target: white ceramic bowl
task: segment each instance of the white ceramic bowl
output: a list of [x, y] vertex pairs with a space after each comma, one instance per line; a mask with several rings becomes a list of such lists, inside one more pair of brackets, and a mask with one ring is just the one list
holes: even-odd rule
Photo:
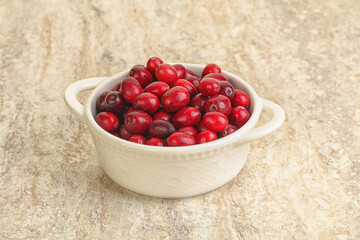
[[[286, 117], [281, 107], [274, 103], [259, 97], [250, 85], [240, 78], [230, 73], [223, 71], [235, 88], [244, 90], [249, 96], [252, 102], [249, 109], [251, 116], [247, 123], [234, 133], [215, 141], [203, 144], [183, 147], [159, 147], [136, 144], [116, 137], [102, 129], [94, 120], [96, 113], [96, 100], [101, 93], [112, 88], [128, 75], [128, 70], [110, 77], [92, 78], [76, 81], [65, 90], [65, 102], [73, 114], [86, 123], [92, 135], [100, 163], [107, 174], [116, 182], [122, 186], [140, 194], [156, 197], [177, 198], [194, 196], [211, 191], [221, 186], [236, 176], [243, 167], [250, 149], [250, 142], [268, 134], [280, 127]], [[263, 107], [269, 108], [273, 113], [272, 119], [264, 125], [255, 128]], [[76, 97], [79, 92], [94, 88], [84, 107], [80, 104]], [[205, 65], [187, 64], [182, 64], [188, 69], [200, 76]]]

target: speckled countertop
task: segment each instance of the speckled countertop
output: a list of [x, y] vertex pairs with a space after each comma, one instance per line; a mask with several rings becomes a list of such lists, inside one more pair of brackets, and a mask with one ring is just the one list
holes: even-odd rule
[[[0, 239], [278, 239], [360, 239], [360, 1], [250, 1], [91, 1], [0, 1]], [[244, 168], [236, 178], [216, 191], [193, 198], [172, 200], [143, 197], [118, 186], [104, 173], [97, 160], [90, 134], [86, 127], [66, 109], [63, 99], [64, 89], [75, 80], [95, 76], [110, 76], [145, 60], [154, 54], [169, 62], [217, 63], [224, 69], [239, 75], [248, 81], [260, 95], [281, 105], [287, 114], [287, 119], [281, 128], [272, 134], [254, 142]], [[88, 93], [80, 96], [84, 102]]]

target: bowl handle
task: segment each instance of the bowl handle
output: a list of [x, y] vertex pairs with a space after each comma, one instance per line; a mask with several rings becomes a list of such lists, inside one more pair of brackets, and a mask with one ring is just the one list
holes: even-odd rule
[[99, 83], [108, 78], [109, 77], [99, 77], [95, 78], [90, 78], [77, 81], [68, 86], [66, 90], [65, 91], [65, 101], [67, 106], [74, 115], [79, 119], [83, 121], [84, 117], [84, 108], [82, 104], [77, 100], [77, 96], [80, 92], [91, 89], [96, 87]]
[[262, 103], [264, 108], [268, 108], [269, 109], [273, 112], [273, 116], [272, 119], [263, 125], [249, 130], [246, 134], [247, 135], [238, 142], [242, 144], [253, 141], [264, 136], [269, 134], [277, 129], [281, 126], [285, 119], [285, 115], [284, 111], [280, 106], [275, 103], [265, 99], [261, 98]]

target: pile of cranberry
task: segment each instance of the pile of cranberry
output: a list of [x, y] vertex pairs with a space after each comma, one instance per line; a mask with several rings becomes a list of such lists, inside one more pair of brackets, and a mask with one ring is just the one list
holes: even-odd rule
[[95, 118], [96, 122], [105, 130], [120, 138], [136, 143], [157, 146], [183, 146], [206, 143], [231, 134], [246, 123], [250, 116], [247, 109], [251, 103], [249, 97], [244, 91], [234, 88], [225, 75], [221, 74], [221, 68], [215, 64], [206, 65], [200, 78], [180, 64], [171, 65], [164, 63], [159, 57], [153, 57], [148, 60], [146, 67], [142, 65], [135, 65], [130, 71], [127, 77], [111, 90], [103, 92], [97, 100], [96, 104], [98, 113]]

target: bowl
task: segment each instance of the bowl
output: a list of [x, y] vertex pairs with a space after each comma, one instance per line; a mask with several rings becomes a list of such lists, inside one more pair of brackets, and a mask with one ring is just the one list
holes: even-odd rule
[[[160, 147], [136, 144], [119, 138], [105, 131], [95, 122], [96, 108], [96, 100], [101, 93], [112, 88], [127, 76], [129, 71], [127, 70], [110, 77], [90, 78], [74, 82], [65, 90], [65, 102], [72, 113], [87, 125], [93, 138], [99, 162], [104, 170], [111, 179], [122, 186], [137, 193], [153, 197], [170, 198], [180, 198], [189, 197], [209, 192], [223, 185], [235, 177], [243, 168], [250, 150], [251, 142], [272, 132], [281, 126], [285, 118], [284, 110], [275, 103], [259, 97], [251, 86], [238, 76], [225, 71], [222, 72], [237, 89], [241, 89], [249, 95], [251, 102], [249, 110], [251, 116], [246, 124], [233, 133], [218, 140], [202, 144], [182, 147]], [[262, 126], [256, 127], [261, 112], [264, 107], [270, 109], [273, 113], [272, 118]], [[84, 106], [76, 99], [78, 92], [94, 88]], [[204, 65], [203, 65], [180, 63], [200, 77]]]

